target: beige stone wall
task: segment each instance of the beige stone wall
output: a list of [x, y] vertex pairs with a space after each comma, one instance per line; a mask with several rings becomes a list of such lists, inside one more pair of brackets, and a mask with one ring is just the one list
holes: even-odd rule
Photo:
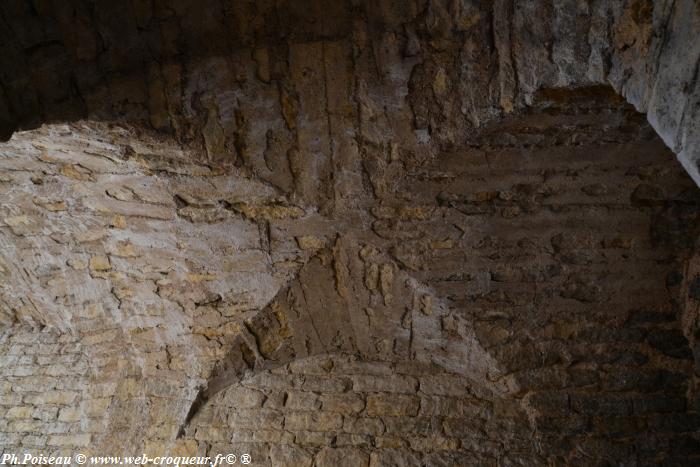
[[21, 448], [38, 453], [48, 451], [72, 453], [77, 449], [90, 446], [93, 434], [104, 431], [102, 416], [110, 401], [104, 399], [90, 398], [89, 384], [90, 364], [83, 350], [82, 342], [78, 337], [49, 330], [41, 332], [27, 327], [18, 327], [13, 329], [4, 329], [0, 337], [0, 377], [2, 381], [0, 388], [0, 442], [2, 452], [20, 453]]
[[603, 88], [544, 92], [526, 113], [485, 128], [469, 145], [404, 161], [387, 152], [365, 167], [365, 201], [342, 205], [342, 215], [312, 206], [240, 168], [203, 161], [203, 153], [133, 128], [93, 123], [49, 127], [18, 135], [2, 148], [2, 298], [4, 367], [2, 436], [8, 439], [6, 450], [31, 449], [117, 454], [249, 451], [260, 464], [280, 465], [280, 455], [321, 465], [349, 459], [381, 465], [388, 456], [436, 464], [575, 462], [675, 462], [696, 454], [697, 418], [692, 353], [681, 322], [682, 272], [697, 235], [697, 189], [641, 117]]
[[405, 362], [395, 363], [364, 361], [350, 355], [312, 357], [257, 376], [218, 394], [193, 420], [189, 439], [195, 441], [199, 454], [249, 453], [257, 465], [290, 466], [330, 466], [509, 465], [521, 462], [536, 466], [543, 462], [537, 453], [525, 413], [515, 400], [483, 400], [472, 391], [473, 384], [469, 379], [446, 373], [438, 367]]
[[[210, 376], [214, 363], [225, 355], [233, 335], [241, 328], [243, 319], [263, 307], [299, 266], [288, 258], [290, 251], [270, 250], [263, 218], [299, 217], [304, 211], [285, 202], [272, 187], [231, 173], [215, 172], [171, 142], [139, 137], [135, 130], [82, 123], [75, 127], [58, 126], [20, 135], [1, 149], [2, 191], [5, 201], [0, 209], [2, 250], [0, 254], [0, 313], [5, 331], [10, 332], [18, 326], [31, 326], [37, 333], [45, 327], [47, 339], [55, 335], [80, 343], [82, 358], [90, 364], [89, 368], [69, 367], [68, 380], [75, 371], [82, 375], [81, 395], [88, 399], [93, 388], [105, 398], [99, 428], [92, 427], [90, 444], [94, 449], [121, 450], [125, 446], [141, 446], [144, 438], [174, 438], [199, 386]], [[34, 422], [37, 436], [46, 430], [40, 422]], [[40, 369], [27, 367], [28, 375], [40, 376]], [[300, 261], [309, 255], [294, 245]], [[26, 334], [33, 344], [42, 337]], [[80, 397], [70, 407], [78, 409]], [[16, 433], [10, 424], [8, 436]]]
[[[694, 0], [664, 1], [641, 0], [553, 1], [500, 0], [491, 2], [464, 0], [300, 0], [249, 2], [222, 0], [190, 0], [171, 3], [135, 1], [124, 4], [71, 0], [39, 6], [22, 2], [3, 5], [3, 44], [0, 104], [0, 132], [6, 140], [16, 128], [33, 128], [42, 123], [91, 118], [125, 120], [172, 133], [183, 140], [198, 142], [216, 157], [226, 154], [255, 170], [279, 172], [287, 163], [269, 155], [290, 153], [292, 164], [329, 181], [327, 169], [346, 159], [342, 154], [353, 150], [353, 135], [344, 131], [359, 121], [357, 149], [372, 153], [374, 145], [393, 140], [408, 149], [416, 139], [412, 130], [427, 131], [440, 144], [461, 143], [469, 130], [528, 106], [539, 89], [609, 84], [638, 109], [648, 114], [648, 121], [680, 158], [687, 171], [699, 182], [698, 61], [700, 54], [698, 10]], [[314, 196], [311, 182], [305, 182], [305, 196]], [[309, 158], [326, 157], [324, 163], [308, 164]], [[275, 124], [259, 124], [276, 115]]]
[[[592, 465], [697, 464], [700, 448], [694, 350], [697, 315], [692, 252], [698, 235], [698, 190], [682, 169], [697, 179], [698, 115], [698, 11], [696, 2], [605, 1], [587, 2], [470, 1], [93, 2], [65, 1], [0, 4], [0, 138], [27, 127], [0, 147], [0, 313], [3, 371], [0, 435], [4, 449], [84, 450], [125, 455], [140, 451], [211, 452], [249, 442], [258, 463], [328, 463], [390, 464], [389, 456], [430, 464], [571, 464]], [[464, 394], [450, 393], [432, 413], [432, 397], [456, 384]], [[479, 407], [476, 414], [463, 412], [466, 401]], [[648, 114], [636, 114], [616, 93]], [[50, 364], [40, 349], [53, 345]], [[66, 358], [65, 379], [56, 373]]]

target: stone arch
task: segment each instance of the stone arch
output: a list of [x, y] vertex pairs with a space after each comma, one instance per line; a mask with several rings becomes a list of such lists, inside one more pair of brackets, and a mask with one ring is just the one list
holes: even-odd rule
[[[197, 162], [196, 156], [167, 138], [133, 128], [90, 122], [46, 127], [18, 134], [0, 148], [3, 196], [0, 265], [0, 313], [3, 325], [2, 341], [16, 346], [25, 338], [34, 343], [37, 336], [61, 350], [61, 343], [78, 342], [65, 352], [80, 353], [86, 390], [81, 393], [69, 391], [43, 396], [51, 387], [51, 381], [34, 386], [17, 383], [17, 388], [41, 392], [30, 397], [51, 407], [59, 400], [72, 405], [71, 421], [82, 416], [89, 431], [74, 435], [76, 443], [91, 440], [93, 447], [127, 445], [147, 435], [148, 423], [157, 423], [163, 433], [180, 425], [178, 412], [187, 411], [200, 380], [205, 380], [219, 353], [228, 351], [227, 337], [234, 333], [241, 317], [261, 309], [294, 273], [294, 263], [284, 268], [273, 267], [280, 248], [269, 245], [264, 219], [305, 218], [306, 210], [289, 202], [272, 186]], [[141, 412], [150, 422], [126, 426], [120, 413]], [[174, 413], [174, 419], [154, 420], [155, 408]], [[302, 263], [306, 254], [296, 246], [281, 255], [297, 253]], [[54, 373], [49, 379], [61, 388]], [[9, 376], [14, 376], [14, 366], [8, 366]]]
[[[696, 181], [698, 51], [697, 38], [697, 6], [690, 0], [661, 5], [650, 1], [604, 2], [574, 6], [559, 2], [542, 8], [529, 2], [501, 1], [482, 7], [466, 2], [409, 2], [405, 5], [361, 3], [353, 7], [347, 2], [306, 1], [257, 6], [257, 11], [237, 2], [224, 6], [210, 0], [207, 6], [184, 2], [176, 8], [130, 4], [121, 8], [76, 1], [39, 9], [34, 5], [5, 4], [3, 25], [2, 132], [6, 140], [17, 128], [32, 128], [44, 122], [81, 118], [125, 119], [175, 133], [180, 139], [202, 141], [215, 158], [223, 151], [246, 153], [228, 132], [236, 119], [246, 120], [246, 115], [236, 114], [231, 103], [212, 93], [267, 96], [266, 83], [279, 82], [279, 89], [273, 92], [288, 125], [295, 127], [298, 109], [312, 95], [304, 95], [325, 82], [328, 74], [350, 69], [355, 73], [370, 73], [381, 85], [402, 88], [392, 99], [408, 98], [418, 128], [431, 124], [433, 133], [439, 136], [438, 121], [463, 128], [462, 120], [478, 126], [530, 103], [538, 89], [599, 84], [610, 85], [642, 112]], [[324, 72], [295, 84], [304, 67], [314, 63], [324, 63]], [[437, 62], [441, 55], [454, 57], [463, 70], [445, 68]], [[365, 112], [374, 106], [362, 86], [355, 91]], [[396, 64], [395, 82], [386, 81], [389, 72], [374, 61]], [[225, 20], [239, 26], [228, 29], [223, 19], [207, 16], [223, 7]], [[434, 103], [414, 94], [413, 90], [430, 89]], [[460, 100], [452, 102], [445, 93], [449, 89], [460, 94]], [[376, 56], [364, 54], [367, 43], [377, 47]], [[535, 26], [530, 20], [535, 11], [541, 21]], [[486, 36], [487, 40], [479, 51], [475, 44]], [[340, 107], [329, 111], [344, 116]], [[351, 91], [354, 83], [341, 83]], [[457, 46], [447, 46], [451, 37]], [[335, 105], [349, 105], [341, 99]], [[245, 163], [245, 153], [237, 155]]]
[[357, 238], [340, 236], [332, 249], [321, 249], [300, 270], [297, 276], [258, 314], [245, 321], [245, 326], [194, 401], [183, 426], [182, 435], [186, 426], [208, 400], [221, 391], [261, 372], [281, 367], [298, 360], [321, 355], [353, 355], [362, 360], [436, 366], [471, 380], [479, 393], [500, 394], [508, 392], [508, 388], [498, 384], [499, 365], [480, 345], [469, 322], [451, 311], [434, 291], [419, 283], [397, 265], [391, 257], [371, 245], [359, 243]]
[[[617, 437], [631, 436], [639, 422], [655, 433], [675, 433], [679, 443], [689, 443], [696, 428], [686, 391], [692, 386], [692, 352], [681, 322], [681, 277], [699, 229], [697, 188], [668, 157], [670, 153], [638, 114], [607, 89], [596, 87], [573, 90], [553, 90], [540, 93], [529, 112], [486, 128], [472, 146], [439, 156], [434, 165], [403, 174], [398, 186], [374, 211], [372, 228], [386, 254], [351, 237], [339, 237], [332, 249], [321, 250], [263, 313], [247, 323], [249, 338], [228, 357], [231, 364], [214, 376], [186, 422], [198, 416], [208, 399], [220, 404], [219, 390], [234, 391], [253, 376], [312, 355], [351, 353], [369, 361], [430, 363], [471, 380], [471, 388], [491, 403], [517, 404], [542, 446], [529, 454], [561, 459], [603, 459], [614, 462], [656, 455]], [[400, 342], [411, 336], [410, 352], [368, 352], [352, 340], [358, 335], [355, 319], [370, 307], [373, 289], [380, 306], [377, 310], [390, 318], [375, 330], [359, 328], [370, 337], [391, 335]], [[418, 289], [390, 291], [396, 312], [380, 308], [385, 294], [379, 277], [384, 265], [390, 265], [392, 280]], [[435, 255], [443, 249], [460, 263], [445, 271]], [[315, 337], [314, 321], [326, 327], [323, 332], [339, 338], [330, 345]], [[343, 303], [342, 290], [351, 298], [370, 290], [369, 302]], [[636, 264], [635, 272], [615, 269], [613, 256]], [[404, 232], [441, 232], [446, 238], [431, 241]], [[547, 225], [537, 230], [543, 237], [528, 237], [529, 222]], [[462, 322], [456, 347], [444, 348]], [[570, 442], [582, 452], [554, 451]], [[209, 410], [191, 430], [211, 422]], [[577, 191], [586, 194], [580, 205], [570, 204]], [[561, 316], [556, 307], [572, 310], [573, 316]], [[449, 233], [457, 225], [463, 239]], [[425, 303], [437, 305], [435, 312], [424, 309]], [[609, 429], [605, 425], [612, 419], [621, 424]], [[469, 355], [484, 365], [470, 365]], [[302, 309], [312, 312], [299, 321]], [[440, 358], [441, 351], [455, 363]], [[394, 185], [389, 175], [384, 184]], [[183, 430], [185, 440], [193, 435]]]
[[[238, 1], [226, 12], [242, 25], [252, 18], [292, 17], [287, 30], [280, 32], [281, 21], [256, 21], [251, 28], [227, 28], [219, 21], [201, 17], [216, 8], [160, 9], [132, 4], [118, 12], [70, 1], [43, 11], [19, 10], [3, 15], [4, 56], [1, 105], [3, 135], [44, 122], [88, 117], [110, 121], [123, 120], [174, 134], [177, 140], [197, 147], [175, 164], [140, 150], [123, 156], [155, 173], [181, 170], [179, 164], [215, 177], [222, 166], [244, 177], [257, 176], [254, 200], [191, 196], [177, 192], [161, 205], [196, 224], [236, 218], [247, 235], [257, 228], [261, 248], [277, 240], [280, 268], [264, 279], [280, 287], [298, 271], [306, 271], [343, 252], [344, 237], [331, 249], [338, 231], [374, 228], [381, 241], [374, 247], [387, 258], [377, 265], [380, 296], [382, 271], [409, 271], [435, 304], [443, 302], [420, 269], [421, 245], [409, 236], [398, 237], [400, 225], [423, 222], [427, 212], [392, 205], [401, 169], [417, 172], [430, 161], [470, 145], [490, 123], [537, 105], [538, 90], [607, 83], [641, 110], [697, 181], [697, 44], [687, 40], [697, 36], [697, 8], [689, 1], [663, 5], [644, 2], [586, 4], [571, 15], [568, 3], [556, 3], [536, 12], [542, 24], [531, 24], [532, 2], [497, 2], [483, 9], [467, 2], [431, 2], [411, 4], [322, 2], [292, 2], [250, 11]], [[261, 315], [250, 318], [240, 330], [249, 337], [246, 351], [226, 357], [221, 345], [211, 352], [234, 363], [221, 367], [222, 380], [265, 367], [264, 360], [287, 363], [304, 348], [285, 343], [284, 327], [274, 314], [289, 297], [279, 295]], [[158, 293], [205, 321], [215, 320], [221, 297], [214, 278], [203, 269], [137, 294]], [[688, 356], [675, 319], [667, 311], [629, 316], [638, 339], [653, 346], [654, 358], [665, 359], [667, 352]], [[442, 207], [514, 215], [540, 194], [525, 186], [511, 198], [436, 197]], [[667, 199], [649, 183], [633, 196], [640, 209], [677, 208], [672, 218], [689, 205], [691, 222], [693, 200]], [[156, 383], [138, 390], [130, 380], [118, 386], [119, 411], [143, 407], [136, 399], [170, 394]], [[564, 285], [564, 298], [580, 302], [596, 296], [595, 279], [573, 276]], [[203, 378], [200, 374], [174, 409], [181, 417], [163, 423], [163, 435], [179, 427]], [[561, 358], [560, 348], [539, 350], [522, 355], [517, 347], [483, 351], [485, 357], [499, 350], [504, 361], [510, 353], [527, 363], [542, 357]], [[474, 330], [477, 341], [502, 339], [507, 332], [497, 314]], [[572, 262], [589, 254], [563, 237], [551, 243], [555, 255]], [[29, 238], [36, 234], [20, 215], [5, 217], [5, 227]], [[89, 183], [91, 174], [66, 161], [56, 166], [69, 178]], [[225, 340], [240, 329], [212, 330], [203, 324], [203, 349], [213, 339]], [[386, 358], [344, 338], [358, 335], [341, 335], [339, 350]], [[114, 264], [99, 257], [86, 267], [99, 275], [112, 275]], [[386, 309], [397, 337], [405, 339], [405, 327], [396, 310]], [[651, 332], [672, 337], [678, 348], [656, 348]], [[676, 374], [646, 374], [654, 384], [676, 384]], [[411, 320], [426, 316], [419, 300], [399, 304], [412, 309]], [[125, 336], [107, 329], [104, 335], [90, 335], [90, 341], [117, 341]], [[434, 250], [450, 250], [455, 229], [436, 241]], [[108, 292], [128, 306], [127, 289], [117, 283]], [[56, 317], [28, 307], [25, 315], [41, 323]], [[140, 336], [147, 354], [163, 328]], [[251, 308], [233, 311], [253, 314], [276, 295], [266, 295]], [[446, 329], [461, 338], [471, 335], [459, 321]], [[37, 199], [36, 205], [51, 212], [61, 200]], [[476, 274], [473, 286], [488, 294], [486, 277]], [[318, 277], [337, 277], [343, 273], [324, 265]], [[178, 362], [170, 348], [163, 359], [181, 368], [192, 362]], [[114, 258], [130, 258], [133, 253], [114, 244]], [[570, 92], [548, 91], [544, 99], [571, 98]], [[107, 194], [123, 204], [138, 192]], [[94, 209], [118, 215], [113, 200]], [[625, 250], [625, 239], [610, 238], [610, 248]], [[300, 219], [319, 235], [310, 236], [293, 222]], [[547, 332], [569, 336], [565, 322]], [[135, 38], [156, 36], [162, 39], [141, 46]], [[344, 311], [366, 307], [363, 301], [340, 306]], [[505, 283], [511, 280], [508, 270], [493, 273]], [[589, 339], [603, 339], [602, 330], [591, 328]], [[327, 352], [332, 339], [320, 340], [319, 351]], [[524, 387], [516, 380], [507, 386], [516, 392]], [[683, 232], [685, 226], [669, 223], [668, 229]], [[442, 322], [435, 338], [440, 340], [445, 329]], [[338, 9], [338, 15], [328, 15], [328, 6]], [[109, 429], [119, 432], [123, 427], [115, 422]], [[678, 119], [669, 109], [683, 109]], [[672, 362], [676, 373], [685, 363]], [[298, 321], [300, 336], [309, 335]], [[348, 323], [353, 314], [340, 314]], [[366, 280], [357, 274], [352, 283]]]

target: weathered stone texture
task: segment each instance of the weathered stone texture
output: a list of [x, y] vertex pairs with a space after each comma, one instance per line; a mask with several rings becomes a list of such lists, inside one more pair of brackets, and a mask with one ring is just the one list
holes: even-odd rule
[[[438, 457], [448, 463], [468, 459], [471, 465], [493, 465], [497, 462], [524, 462], [531, 466], [543, 462], [531, 442], [526, 414], [515, 400], [503, 401], [508, 408], [499, 422], [508, 424], [509, 429], [500, 431], [490, 426], [493, 415], [492, 403], [469, 394], [470, 382], [467, 378], [447, 375], [437, 369], [425, 377], [447, 378], [460, 383], [466, 390], [459, 394], [443, 398], [443, 403], [458, 406], [480, 407], [466, 415], [462, 411], [422, 414], [424, 398], [429, 396], [413, 384], [409, 393], [399, 394], [390, 389], [398, 377], [410, 377], [403, 373], [400, 366], [385, 362], [364, 361], [348, 355], [312, 357], [294, 365], [294, 373], [298, 378], [283, 378], [291, 375], [291, 365], [275, 370], [270, 375], [281, 376], [289, 385], [282, 388], [265, 373], [247, 380], [240, 387], [270, 395], [282, 390], [286, 395], [284, 405], [271, 410], [261, 401], [256, 407], [249, 407], [247, 398], [237, 386], [221, 392], [192, 421], [186, 437], [200, 433], [224, 433], [226, 446], [234, 452], [255, 447], [262, 456], [255, 459], [257, 465], [421, 465]], [[317, 381], [333, 381], [343, 377], [348, 364], [353, 365], [355, 378], [372, 380], [375, 387], [346, 386], [341, 393], [323, 394]], [[311, 404], [300, 407], [299, 400], [316, 401], [319, 397], [323, 399], [353, 401], [353, 410], [339, 412], [332, 406]], [[209, 437], [200, 439], [198, 452], [214, 453], [208, 446]], [[307, 377], [317, 382], [314, 388], [305, 389]], [[241, 394], [241, 401], [247, 408], [239, 408], [234, 394]], [[243, 418], [257, 421], [249, 425], [240, 422]], [[478, 447], [473, 445], [474, 441], [473, 437], [480, 438]], [[383, 375], [377, 375], [377, 368], [384, 369]], [[319, 374], [318, 367], [327, 368]]]
[[[125, 443], [155, 452], [193, 441], [197, 451], [253, 450], [261, 461], [283, 458], [330, 463], [345, 448], [349, 459], [378, 464], [399, 455], [401, 462], [460, 462], [474, 455], [488, 464], [502, 457], [505, 436], [514, 447], [513, 459], [562, 460], [593, 443], [618, 443], [596, 454], [614, 463], [630, 456], [648, 460], [675, 459], [671, 448], [646, 451], [639, 445], [650, 440], [685, 440], [695, 432], [693, 354], [677, 313], [684, 259], [690, 255], [697, 233], [697, 190], [642, 119], [602, 87], [576, 91], [542, 93], [529, 111], [484, 129], [469, 146], [441, 153], [420, 163], [373, 175], [391, 190], [370, 194], [371, 204], [343, 215], [322, 214], [238, 169], [197, 162], [197, 153], [132, 129], [95, 124], [56, 126], [19, 135], [3, 148], [5, 204], [2, 262], [6, 279], [2, 288], [8, 347], [2, 354], [10, 380], [3, 414], [9, 446], [38, 443], [49, 448], [71, 446], [122, 452]], [[18, 346], [22, 339], [40, 344], [41, 354], [29, 361]], [[312, 357], [319, 354], [353, 354], [353, 358]], [[127, 422], [122, 414], [138, 414], [140, 423]], [[15, 258], [27, 258], [20, 275]], [[78, 373], [80, 381], [62, 377]]]
[[250, 453], [259, 465], [696, 465], [700, 458], [698, 403], [700, 270], [697, 255], [700, 195], [683, 168], [699, 182], [698, 6], [693, 1], [471, 1], [91, 2], [76, 0], [63, 2], [5, 2], [0, 5], [0, 137], [0, 181], [0, 443], [7, 452], [39, 448], [45, 454], [83, 449], [107, 454]]
[[354, 172], [353, 154], [365, 154], [367, 163], [382, 171], [383, 163], [372, 154], [379, 148], [399, 144], [419, 158], [420, 146], [430, 139], [445, 144], [460, 143], [472, 129], [528, 105], [539, 89], [609, 83], [634, 106], [647, 113], [650, 122], [698, 181], [698, 62], [700, 54], [697, 5], [693, 1], [609, 0], [576, 3], [519, 1], [473, 2], [468, 0], [342, 1], [306, 0], [249, 3], [213, 0], [180, 2], [175, 6], [137, 2], [115, 8], [107, 2], [70, 1], [48, 7], [10, 1], [3, 6], [0, 116], [3, 136], [43, 122], [87, 117], [126, 118], [201, 144], [208, 158], [232, 158], [279, 186], [291, 188], [306, 201], [321, 204], [358, 202], [346, 194], [364, 183]]

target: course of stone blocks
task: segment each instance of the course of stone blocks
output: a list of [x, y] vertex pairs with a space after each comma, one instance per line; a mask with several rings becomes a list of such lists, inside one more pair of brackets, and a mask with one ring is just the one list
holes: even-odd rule
[[700, 270], [699, 107], [700, 11], [693, 0], [554, 2], [441, 0], [198, 2], [8, 1], [0, 5], [0, 152], [0, 454], [187, 455], [250, 454], [254, 465], [284, 466], [621, 465], [697, 465], [700, 460]]

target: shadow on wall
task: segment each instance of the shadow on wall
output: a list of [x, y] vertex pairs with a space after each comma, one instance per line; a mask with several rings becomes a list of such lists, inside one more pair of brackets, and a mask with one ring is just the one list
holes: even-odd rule
[[[642, 117], [603, 88], [544, 92], [529, 111], [484, 128], [467, 146], [447, 148], [432, 160], [402, 160], [402, 152], [387, 154], [382, 164], [365, 164], [368, 186], [378, 187], [364, 207], [325, 215], [287, 199], [278, 188], [255, 179], [243, 169], [222, 169], [202, 163], [184, 149], [112, 126], [63, 127], [19, 135], [3, 153], [3, 242], [26, 259], [23, 273], [5, 256], [2, 273], [16, 282], [2, 283], [11, 319], [57, 320], [43, 306], [25, 309], [10, 304], [20, 290], [52, 292], [42, 299], [68, 316], [59, 324], [72, 327], [88, 345], [95, 381], [107, 372], [111, 379], [78, 402], [78, 395], [49, 395], [48, 386], [27, 399], [40, 404], [86, 407], [74, 417], [92, 417], [97, 399], [107, 414], [101, 428], [84, 434], [77, 420], [75, 443], [141, 442], [167, 447], [182, 442], [199, 450], [211, 445], [189, 422], [206, 418], [208, 403], [247, 383], [247, 378], [318, 354], [341, 353], [394, 368], [403, 363], [459, 378], [479, 399], [526, 417], [544, 456], [554, 459], [660, 460], [695, 455], [697, 420], [692, 354], [679, 319], [679, 277], [697, 234], [698, 191]], [[482, 427], [451, 431], [441, 419], [426, 432], [446, 438], [462, 454], [473, 446], [467, 440]], [[125, 427], [123, 413], [147, 412], [149, 423]], [[346, 421], [343, 414], [327, 428], [334, 437]], [[384, 426], [400, 415], [373, 412]], [[18, 374], [7, 391], [28, 389]], [[276, 417], [295, 410], [281, 401]], [[376, 440], [359, 450], [371, 452]], [[425, 455], [418, 444], [412, 454]], [[498, 445], [486, 454], [494, 458]]]
[[[255, 373], [317, 354], [350, 352], [365, 361], [433, 363], [450, 373], [465, 376], [470, 389], [495, 405], [517, 400], [515, 411], [525, 415], [539, 445], [530, 449], [550, 459], [585, 462], [678, 461], [697, 454], [698, 417], [693, 356], [681, 314], [681, 277], [698, 233], [700, 206], [699, 190], [641, 116], [606, 87], [543, 91], [528, 112], [484, 129], [469, 147], [444, 153], [429, 165], [412, 168], [382, 182], [397, 189], [383, 194], [372, 209], [372, 244], [340, 236], [332, 249], [320, 249], [291, 284], [261, 314], [246, 323], [246, 335], [220, 365], [188, 417], [195, 425], [179, 434], [190, 440], [200, 425], [211, 423], [204, 402], [225, 389], [214, 405], [236, 388], [255, 384]], [[447, 436], [445, 426], [429, 429], [433, 436]], [[238, 436], [240, 429], [224, 424], [222, 428]]]
[[353, 354], [362, 360], [392, 362], [415, 362], [419, 364], [434, 364], [448, 371], [470, 379], [478, 392], [492, 397], [508, 390], [495, 382], [499, 375], [498, 364], [480, 345], [469, 322], [450, 310], [432, 290], [420, 284], [390, 258], [371, 245], [362, 245], [350, 236], [339, 236], [332, 249], [320, 249], [299, 272], [298, 276], [259, 314], [246, 321], [244, 331], [234, 342], [229, 353], [216, 367], [213, 375], [194, 403], [185, 423], [189, 422], [206, 402], [218, 392], [259, 372], [280, 367], [293, 361], [324, 354]]

